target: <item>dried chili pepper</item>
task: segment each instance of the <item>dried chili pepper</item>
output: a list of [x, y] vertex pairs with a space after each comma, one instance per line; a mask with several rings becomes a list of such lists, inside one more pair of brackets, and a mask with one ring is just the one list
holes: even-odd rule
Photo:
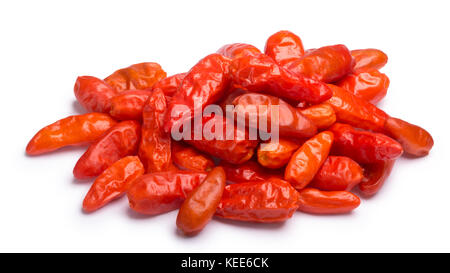
[[388, 62], [388, 57], [385, 53], [380, 50], [376, 49], [360, 49], [350, 51], [354, 61], [353, 71], [356, 73], [367, 70], [374, 69], [380, 69]]
[[90, 178], [100, 175], [101, 173], [115, 162], [123, 157], [130, 155], [135, 155], [137, 151], [140, 135], [140, 124], [136, 121], [124, 121], [115, 125], [102, 135], [101, 138], [89, 146], [88, 150], [80, 157], [73, 170], [74, 178], [81, 179]]
[[234, 183], [257, 182], [261, 182], [265, 181], [271, 177], [275, 177], [280, 176], [281, 178], [281, 174], [270, 170], [267, 170], [260, 166], [257, 162], [251, 160], [238, 165], [225, 162], [221, 162], [220, 164], [224, 169], [226, 173], [227, 181], [232, 184]]
[[126, 90], [139, 90], [150, 89], [157, 82], [162, 79], [166, 77], [166, 73], [159, 64], [151, 62], [142, 63], [134, 64], [130, 66], [116, 71], [105, 79], [104, 81], [108, 84], [114, 89], [119, 92]]
[[225, 185], [226, 185], [226, 179], [225, 172], [222, 167], [215, 167], [207, 176], [203, 182], [190, 193], [184, 201], [178, 213], [176, 223], [178, 228], [187, 235], [192, 235], [201, 231], [211, 219], [216, 211], [218, 205], [221, 200]]
[[322, 191], [317, 189], [311, 188], [305, 188], [299, 192], [299, 206], [298, 210], [303, 212], [317, 214], [338, 214], [347, 213], [357, 208], [360, 204], [360, 200], [357, 196], [350, 192], [346, 191]]
[[299, 193], [287, 182], [280, 179], [272, 178], [266, 181], [241, 183], [226, 186], [223, 195], [216, 212], [217, 216], [224, 218], [242, 221], [263, 222], [275, 222], [284, 221], [291, 217], [298, 207], [298, 199]]
[[122, 196], [128, 189], [130, 187], [131, 183], [144, 173], [144, 167], [137, 156], [127, 156], [117, 161], [99, 175], [92, 185], [83, 202], [83, 209], [87, 212], [92, 212], [102, 207], [111, 201]]
[[50, 152], [66, 146], [77, 146], [87, 144], [96, 140], [106, 131], [116, 124], [116, 123], [109, 115], [101, 113], [90, 113], [86, 114], [70, 116], [42, 128], [29, 142], [26, 148], [26, 153], [29, 155], [37, 155]]
[[115, 96], [117, 93], [112, 87], [102, 80], [95, 77], [89, 76], [81, 76], [77, 78], [74, 88], [74, 92], [75, 96], [80, 104], [87, 110], [92, 112], [96, 112], [109, 113], [111, 106], [111, 98]]
[[165, 96], [172, 96], [177, 92], [178, 88], [185, 77], [187, 73], [179, 73], [160, 80], [153, 85], [152, 89], [153, 91], [160, 90], [164, 93]]
[[390, 174], [394, 166], [395, 160], [389, 160], [385, 161], [369, 164], [364, 165], [364, 177], [361, 182], [358, 186], [360, 191], [363, 195], [368, 197], [374, 195], [379, 191]]
[[194, 171], [206, 171], [206, 172], [210, 171], [214, 168], [215, 164], [211, 157], [196, 150], [195, 148], [187, 146], [177, 142], [173, 141], [172, 144], [172, 158], [174, 163], [184, 169]]
[[304, 55], [304, 50], [302, 42], [300, 37], [289, 31], [279, 31], [268, 38], [266, 42], [265, 49], [265, 54], [275, 60], [279, 65], [284, 66], [298, 59]]
[[130, 208], [139, 213], [150, 215], [154, 215], [164, 213], [179, 208], [189, 193], [193, 190], [205, 179], [207, 174], [203, 172], [179, 171], [170, 171], [166, 172], [155, 173], [142, 175], [134, 181], [128, 190], [127, 193]]
[[217, 53], [229, 58], [233, 59], [241, 57], [247, 55], [251, 55], [260, 54], [261, 52], [259, 49], [252, 45], [241, 43], [235, 43], [233, 44], [228, 44], [220, 48], [217, 52]]
[[144, 106], [148, 98], [153, 92], [146, 90], [128, 90], [130, 91], [125, 91], [111, 98], [111, 106], [110, 115], [115, 118], [119, 120], [141, 120]]
[[386, 96], [388, 87], [390, 82], [388, 77], [384, 74], [376, 70], [367, 70], [369, 71], [364, 71], [354, 74], [350, 74], [337, 83], [337, 85], [352, 93], [356, 96], [361, 98], [374, 104], [378, 103], [380, 100]]
[[335, 112], [331, 106], [325, 103], [321, 103], [321, 104], [314, 105], [300, 110], [301, 114], [312, 121], [316, 126], [319, 129], [325, 129], [329, 127], [336, 122], [336, 116]]
[[293, 153], [300, 147], [301, 141], [291, 140], [285, 138], [281, 138], [277, 141], [269, 142], [259, 146], [257, 150], [257, 157], [259, 164], [267, 168], [274, 169], [282, 168], [287, 165]]

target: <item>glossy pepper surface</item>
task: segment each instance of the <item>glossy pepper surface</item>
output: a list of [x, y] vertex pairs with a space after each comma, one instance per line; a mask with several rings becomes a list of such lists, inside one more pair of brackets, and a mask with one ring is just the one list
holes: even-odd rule
[[135, 121], [124, 121], [117, 124], [104, 133], [97, 141], [90, 145], [86, 152], [80, 157], [73, 170], [74, 178], [83, 179], [94, 177], [100, 175], [101, 173], [115, 162], [123, 157], [130, 155], [135, 155], [137, 151], [140, 135], [140, 124]]
[[211, 157], [205, 154], [198, 151], [194, 148], [174, 141], [172, 143], [172, 159], [175, 164], [183, 169], [194, 171], [205, 171], [207, 172], [212, 170], [215, 166], [214, 162]]
[[74, 88], [74, 93], [77, 100], [86, 110], [93, 112], [97, 112], [108, 113], [111, 107], [111, 98], [115, 96], [117, 93], [112, 87], [102, 80], [95, 77], [89, 76], [81, 76], [77, 78]]
[[152, 62], [146, 62], [142, 63], [134, 64], [126, 68], [120, 69], [116, 71], [105, 79], [104, 81], [117, 91], [132, 90], [138, 89], [139, 90], [149, 89], [157, 82], [162, 79], [166, 77], [166, 73], [159, 64]]
[[366, 164], [364, 167], [364, 177], [361, 182], [358, 186], [360, 191], [363, 195], [367, 197], [372, 196], [378, 192], [381, 188], [386, 180], [389, 176], [394, 166], [395, 160], [389, 160], [370, 164]]
[[354, 74], [350, 74], [337, 83], [337, 85], [352, 93], [356, 96], [372, 103], [373, 104], [377, 103], [386, 96], [390, 81], [388, 77], [383, 73], [382, 73], [377, 70], [367, 70], [369, 71], [364, 71]]
[[178, 213], [176, 223], [178, 228], [184, 233], [189, 235], [197, 233], [201, 231], [211, 219], [216, 211], [218, 205], [221, 200], [225, 185], [226, 185], [226, 180], [225, 173], [222, 167], [217, 167], [210, 171], [204, 181], [189, 194], [183, 203]]
[[125, 91], [111, 98], [111, 106], [110, 115], [115, 118], [119, 120], [141, 120], [144, 106], [148, 98], [153, 92], [146, 90], [128, 90], [130, 91]]
[[310, 120], [315, 124], [318, 129], [326, 129], [336, 122], [336, 115], [334, 109], [329, 105], [325, 103], [320, 103], [322, 104], [317, 104], [300, 110], [300, 113], [304, 116]]
[[92, 212], [102, 207], [111, 201], [122, 196], [128, 189], [133, 181], [135, 180], [144, 173], [144, 167], [137, 156], [127, 156], [117, 161], [113, 164], [97, 177], [83, 201], [83, 210], [87, 212]]
[[163, 92], [165, 96], [172, 96], [177, 92], [178, 88], [183, 80], [187, 73], [179, 73], [160, 80], [153, 85], [152, 90], [155, 91], [159, 90]]
[[265, 169], [256, 162], [251, 160], [238, 165], [232, 164], [225, 162], [221, 162], [220, 164], [224, 169], [226, 174], [227, 180], [230, 184], [238, 183], [253, 182], [261, 182], [265, 181], [271, 177], [275, 176], [279, 176], [280, 174], [270, 171]]
[[243, 43], [232, 43], [234, 44], [229, 44], [225, 45], [218, 50], [217, 53], [229, 58], [233, 59], [241, 57], [247, 55], [254, 55], [262, 53], [259, 49], [252, 45]]
[[336, 214], [349, 213], [360, 205], [360, 200], [357, 196], [350, 192], [346, 191], [322, 191], [317, 189], [311, 188], [305, 188], [299, 192], [299, 206], [298, 210], [303, 212], [315, 214]]
[[304, 55], [304, 50], [302, 42], [300, 37], [289, 31], [280, 31], [270, 36], [266, 42], [265, 49], [265, 54], [275, 60], [279, 65], [284, 66], [298, 59]]
[[257, 150], [257, 159], [259, 163], [266, 168], [275, 169], [281, 168], [287, 165], [292, 155], [300, 146], [300, 141], [285, 139], [287, 138], [281, 138], [277, 141], [269, 142], [259, 146]]
[[179, 208], [189, 193], [195, 188], [205, 179], [207, 174], [203, 172], [179, 171], [169, 171], [166, 172], [147, 174], [141, 176], [132, 183], [127, 193], [130, 208], [139, 213], [150, 215], [155, 215], [171, 211]]
[[106, 131], [116, 124], [116, 122], [109, 115], [101, 113], [88, 113], [90, 114], [76, 115], [67, 117], [49, 125], [41, 129], [29, 142], [26, 148], [26, 153], [29, 155], [37, 155], [50, 152], [66, 146], [77, 146], [90, 143], [98, 139]]
[[374, 69], [379, 69], [383, 67], [388, 61], [388, 57], [385, 53], [380, 50], [376, 49], [359, 49], [350, 51], [354, 61], [353, 71], [356, 73], [367, 70]]

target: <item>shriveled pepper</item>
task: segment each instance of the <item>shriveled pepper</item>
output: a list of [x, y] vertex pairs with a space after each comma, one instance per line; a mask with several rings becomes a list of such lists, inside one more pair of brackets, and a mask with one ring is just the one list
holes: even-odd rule
[[232, 59], [241, 57], [247, 55], [251, 55], [260, 54], [261, 52], [259, 49], [252, 45], [243, 43], [232, 43], [234, 44], [229, 44], [225, 45], [218, 50], [217, 53]]
[[337, 83], [337, 85], [352, 93], [356, 96], [361, 98], [374, 104], [378, 103], [382, 99], [386, 96], [388, 87], [390, 82], [388, 77], [383, 73], [382, 73], [377, 70], [368, 70], [354, 74], [350, 74]]
[[76, 146], [88, 144], [98, 139], [106, 131], [116, 124], [116, 122], [109, 115], [101, 113], [90, 113], [86, 114], [70, 116], [42, 128], [29, 142], [26, 148], [26, 153], [29, 155], [37, 155], [50, 152], [66, 146]]
[[350, 51], [354, 61], [353, 71], [356, 73], [367, 70], [375, 69], [379, 69], [383, 67], [388, 61], [388, 57], [385, 53], [380, 50], [376, 49], [359, 49]]
[[386, 160], [388, 161], [383, 161], [375, 163], [369, 164], [364, 165], [364, 177], [361, 182], [358, 186], [360, 191], [363, 195], [368, 197], [372, 196], [378, 192], [381, 188], [386, 180], [389, 176], [394, 166], [395, 160]]
[[127, 193], [130, 208], [139, 213], [150, 215], [155, 215], [171, 211], [179, 208], [189, 193], [191, 192], [205, 179], [207, 174], [203, 172], [179, 171], [169, 171], [165, 172], [155, 173], [142, 175], [133, 182]]
[[104, 81], [95, 77], [89, 76], [81, 76], [77, 78], [74, 88], [74, 93], [77, 100], [86, 110], [93, 112], [97, 112], [108, 113], [111, 107], [110, 99], [117, 94], [117, 91], [115, 90]]
[[279, 65], [284, 66], [298, 59], [304, 55], [304, 50], [302, 42], [300, 37], [289, 31], [280, 31], [270, 36], [266, 42], [265, 49], [265, 54], [275, 60]]
[[141, 120], [144, 106], [148, 98], [153, 92], [146, 90], [130, 90], [122, 92], [111, 99], [111, 106], [110, 115], [115, 118], [119, 120]]
[[215, 167], [207, 176], [203, 182], [190, 193], [184, 201], [178, 213], [176, 223], [178, 228], [184, 233], [188, 235], [193, 235], [201, 231], [211, 219], [216, 211], [218, 205], [221, 200], [225, 185], [226, 185], [226, 180], [225, 173], [222, 167]]
[[360, 201], [359, 197], [350, 192], [346, 191], [322, 191], [317, 189], [311, 188], [305, 188], [299, 192], [299, 206], [298, 210], [303, 212], [315, 214], [337, 214], [348, 213], [355, 209], [360, 205]]
[[331, 191], [347, 191], [351, 190], [354, 186], [361, 182], [364, 176], [363, 169], [358, 163], [354, 161], [350, 158], [342, 156], [329, 156], [325, 161], [313, 180], [308, 186], [314, 188], [322, 190]]
[[325, 103], [320, 103], [322, 104], [313, 105], [309, 107], [300, 110], [301, 114], [312, 121], [316, 126], [319, 129], [326, 129], [336, 122], [336, 116], [335, 112], [331, 106]]
[[90, 145], [86, 152], [80, 157], [73, 170], [74, 178], [81, 179], [90, 178], [100, 175], [101, 173], [115, 162], [123, 157], [130, 155], [135, 155], [137, 151], [140, 135], [140, 124], [136, 121], [124, 121], [117, 124], [104, 133], [97, 141]]
[[294, 186], [298, 190], [305, 188], [313, 179], [326, 159], [328, 155], [334, 139], [332, 131], [325, 131], [318, 134], [305, 142], [292, 156], [286, 168], [284, 178]]
[[285, 138], [281, 138], [277, 141], [269, 142], [259, 146], [257, 150], [257, 157], [259, 164], [267, 168], [274, 169], [282, 168], [287, 165], [292, 155], [301, 145], [300, 141], [287, 139]]
[[105, 79], [104, 81], [108, 84], [114, 89], [119, 92], [126, 90], [131, 90], [136, 89], [140, 90], [149, 89], [157, 82], [166, 77], [166, 73], [159, 64], [152, 62], [146, 62], [142, 63], [134, 64], [126, 68], [120, 69], [116, 71]]
[[281, 179], [272, 178], [266, 181], [241, 183], [226, 186], [223, 195], [216, 212], [216, 216], [224, 218], [242, 221], [263, 222], [278, 222], [288, 220], [298, 208], [298, 199], [299, 193], [287, 182]]
[[187, 73], [179, 73], [160, 80], [153, 85], [152, 89], [153, 91], [160, 90], [164, 93], [165, 96], [172, 96], [177, 92], [178, 88], [185, 77]]
[[210, 171], [214, 168], [215, 164], [211, 157], [205, 154], [198, 151], [194, 148], [174, 141], [172, 143], [172, 159], [175, 164], [184, 169], [194, 171], [206, 171], [206, 172]]
[[281, 178], [281, 174], [270, 170], [267, 170], [260, 166], [257, 162], [251, 160], [238, 165], [232, 164], [225, 162], [221, 162], [220, 164], [224, 169], [226, 173], [227, 181], [231, 184], [237, 183], [254, 182], [261, 182], [265, 181], [271, 177], [275, 177], [280, 176]]
[[395, 140], [383, 134], [366, 131], [357, 130], [348, 124], [336, 123], [329, 129], [334, 133], [333, 153], [350, 157], [360, 163], [373, 163], [388, 160], [393, 160], [401, 156], [403, 152], [402, 146]]
[[83, 210], [87, 212], [92, 212], [102, 207], [111, 201], [120, 197], [127, 191], [133, 181], [135, 180], [145, 172], [144, 167], [137, 156], [127, 156], [117, 161], [104, 171], [96, 179], [92, 185], [83, 202]]

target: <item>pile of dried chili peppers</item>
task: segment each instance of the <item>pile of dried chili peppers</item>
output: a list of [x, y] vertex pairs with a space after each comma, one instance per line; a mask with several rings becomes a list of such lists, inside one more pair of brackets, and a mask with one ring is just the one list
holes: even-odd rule
[[[371, 196], [378, 192], [389, 175], [397, 158], [403, 154], [413, 158], [428, 155], [434, 141], [430, 134], [420, 127], [390, 116], [375, 105], [387, 94], [390, 79], [378, 70], [387, 63], [387, 55], [378, 49], [349, 50], [343, 45], [333, 45], [304, 51], [301, 38], [289, 31], [279, 31], [268, 38], [264, 53], [250, 44], [229, 44], [202, 59], [187, 72], [166, 77], [164, 70], [156, 63], [139, 63], [116, 71], [104, 79], [88, 76], [77, 77], [74, 89], [76, 99], [90, 113], [66, 117], [43, 128], [32, 138], [26, 149], [28, 155], [40, 155], [70, 145], [90, 145], [74, 167], [73, 173], [76, 179], [96, 178], [83, 201], [83, 209], [87, 212], [94, 211], [127, 193], [130, 208], [139, 213], [154, 215], [178, 209], [177, 227], [186, 234], [197, 234], [214, 216], [243, 221], [264, 222], [286, 221], [296, 211], [318, 214], [348, 213], [359, 206], [360, 198], [350, 191], [366, 196]], [[219, 115], [201, 116], [200, 127], [212, 124], [215, 131], [224, 131], [226, 127], [233, 128], [232, 139], [189, 138], [176, 141], [171, 133], [174, 127], [195, 119], [194, 112], [213, 104], [221, 106], [224, 110], [231, 105], [245, 116], [248, 106], [267, 106], [268, 111], [257, 113], [269, 119], [272, 107], [277, 106], [279, 110], [278, 128], [280, 137], [278, 141], [255, 139], [248, 137], [249, 126], [239, 127], [233, 120]]]

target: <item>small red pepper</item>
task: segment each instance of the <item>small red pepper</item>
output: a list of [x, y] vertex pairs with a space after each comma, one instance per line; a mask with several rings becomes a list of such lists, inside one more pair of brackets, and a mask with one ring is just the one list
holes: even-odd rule
[[275, 60], [279, 65], [284, 66], [298, 59], [304, 55], [304, 50], [302, 42], [300, 37], [289, 31], [279, 31], [268, 38], [266, 42], [265, 49], [265, 54]]
[[144, 106], [148, 98], [153, 92], [146, 90], [128, 90], [130, 91], [125, 91], [115, 96], [111, 100], [111, 106], [110, 115], [115, 118], [119, 120], [141, 120]]
[[376, 49], [360, 49], [350, 51], [354, 61], [353, 71], [356, 73], [367, 70], [374, 69], [380, 69], [388, 62], [388, 57], [385, 53], [380, 50]]
[[292, 155], [301, 145], [301, 141], [296, 140], [292, 139], [281, 138], [277, 141], [269, 142], [259, 146], [257, 150], [257, 157], [259, 164], [267, 168], [274, 169], [282, 168], [287, 165]]
[[81, 76], [77, 78], [74, 88], [74, 92], [75, 96], [80, 104], [87, 110], [92, 112], [96, 112], [109, 113], [111, 106], [111, 98], [115, 96], [117, 93], [112, 87], [102, 80], [95, 77], [89, 76]]
[[390, 82], [388, 77], [384, 74], [376, 70], [367, 70], [369, 71], [364, 71], [354, 74], [350, 74], [337, 83], [337, 85], [352, 93], [356, 96], [361, 98], [374, 104], [378, 103], [382, 99], [386, 96], [388, 87]]
[[251, 160], [238, 165], [232, 164], [225, 162], [221, 162], [220, 164], [224, 169], [226, 173], [227, 181], [231, 184], [237, 183], [254, 182], [262, 182], [266, 180], [271, 177], [282, 176], [278, 173], [273, 171], [269, 171], [260, 166], [257, 162]]
[[159, 90], [163, 92], [165, 96], [172, 96], [177, 92], [178, 88], [185, 77], [187, 73], [179, 73], [160, 80], [153, 85], [152, 90], [155, 91]]
[[364, 177], [362, 181], [358, 186], [360, 191], [363, 195], [368, 197], [373, 195], [377, 193], [381, 188], [386, 180], [389, 176], [394, 166], [395, 160], [389, 160], [385, 161], [369, 164], [364, 165]]
[[211, 157], [198, 151], [194, 148], [180, 143], [172, 140], [172, 159], [175, 164], [183, 169], [194, 171], [206, 171], [206, 172], [210, 171], [214, 168], [215, 164]]
[[217, 53], [229, 58], [233, 59], [241, 57], [247, 55], [251, 55], [260, 54], [261, 52], [259, 49], [252, 45], [241, 43], [235, 43], [233, 44], [228, 44], [224, 46], [217, 51]]
[[299, 194], [299, 206], [298, 210], [303, 212], [317, 214], [337, 214], [348, 213], [353, 210], [357, 208], [360, 204], [360, 200], [357, 196], [350, 192], [346, 191], [322, 191], [317, 189], [311, 188], [306, 188], [301, 190]]
[[336, 122], [336, 116], [335, 112], [331, 106], [325, 103], [320, 103], [322, 104], [313, 105], [309, 107], [300, 110], [301, 114], [312, 121], [316, 126], [319, 129], [326, 129]]

